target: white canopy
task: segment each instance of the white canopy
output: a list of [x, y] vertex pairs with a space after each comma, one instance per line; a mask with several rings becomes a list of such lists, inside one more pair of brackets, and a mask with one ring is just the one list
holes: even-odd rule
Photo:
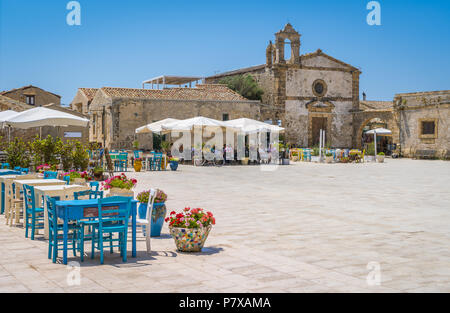
[[262, 132], [283, 132], [284, 130], [285, 129], [275, 125], [271, 125], [266, 123], [251, 119], [245, 118], [242, 118], [233, 120], [229, 121], [226, 121], [225, 124], [232, 127], [240, 129], [243, 132], [247, 134], [249, 133]]
[[231, 127], [221, 121], [200, 116], [188, 119], [165, 124], [161, 125], [163, 130], [176, 131], [191, 131], [195, 127]]
[[35, 127], [52, 126], [76, 126], [87, 127], [89, 122], [88, 119], [83, 118], [67, 113], [42, 107], [38, 107], [20, 113], [6, 120], [5, 123], [13, 127], [22, 129], [26, 129]]
[[379, 128], [371, 130], [365, 133], [368, 134], [375, 134], [383, 136], [384, 135], [392, 135], [392, 131], [389, 130], [384, 128]]
[[15, 116], [20, 113], [15, 111], [9, 110], [7, 110], [5, 111], [0, 112], [0, 123], [2, 123], [6, 121], [6, 120]]
[[178, 119], [169, 118], [167, 119], [166, 119], [153, 123], [147, 125], [136, 129], [136, 134], [141, 134], [154, 132], [152, 133], [160, 133], [163, 131], [162, 126], [163, 125], [168, 124], [179, 121]]

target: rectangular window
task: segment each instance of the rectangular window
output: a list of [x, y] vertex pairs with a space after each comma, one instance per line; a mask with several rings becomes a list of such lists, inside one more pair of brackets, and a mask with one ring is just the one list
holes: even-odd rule
[[225, 113], [224, 115], [223, 113], [223, 121], [229, 121], [229, 114]]
[[34, 94], [33, 96], [28, 96], [27, 94], [26, 99], [26, 103], [29, 105], [35, 105], [35, 98]]
[[422, 122], [422, 135], [434, 135], [435, 133], [435, 122], [433, 121], [429, 122], [429, 121], [425, 122]]

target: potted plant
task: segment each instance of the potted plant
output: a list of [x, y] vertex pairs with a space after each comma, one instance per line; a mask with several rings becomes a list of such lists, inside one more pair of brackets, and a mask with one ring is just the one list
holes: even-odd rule
[[134, 193], [132, 190], [137, 183], [137, 179], [128, 179], [124, 173], [120, 174], [122, 175], [114, 176], [102, 183], [102, 190], [110, 190], [110, 196], [114, 196], [133, 197], [134, 199]]
[[242, 165], [248, 165], [249, 163], [249, 159], [250, 158], [246, 157], [242, 159], [241, 162]]
[[172, 171], [176, 171], [178, 167], [179, 163], [179, 159], [174, 157], [173, 157], [171, 158], [170, 159], [170, 167]]
[[331, 164], [333, 162], [334, 158], [332, 153], [326, 153], [326, 162], [327, 164]]
[[378, 152], [377, 158], [377, 162], [380, 163], [384, 163], [385, 157], [385, 153], [381, 152], [379, 154]]
[[[167, 210], [165, 204], [167, 198], [167, 194], [160, 190], [158, 190], [156, 194], [154, 204], [151, 222], [151, 237], [161, 237], [161, 232], [166, 214]], [[142, 220], [147, 218], [147, 208], [149, 200], [150, 191], [144, 191], [138, 194], [137, 199], [140, 203], [138, 211], [139, 216]], [[145, 225], [143, 229], [145, 232]]]
[[170, 233], [174, 240], [178, 250], [182, 252], [201, 252], [205, 242], [212, 228], [212, 225], [215, 225], [215, 218], [211, 212], [204, 212], [204, 210], [199, 208], [195, 209], [185, 208], [183, 212], [181, 213], [172, 212], [166, 220], [169, 224]]
[[142, 159], [138, 158], [137, 157], [134, 161], [134, 168], [136, 172], [140, 172], [142, 169]]
[[96, 181], [100, 181], [103, 180], [103, 173], [104, 171], [102, 167], [101, 167], [98, 166], [93, 169], [93, 175]]
[[139, 150], [139, 141], [135, 140], [133, 143], [133, 146], [135, 150]]
[[369, 144], [368, 145], [366, 152], [366, 157], [365, 155], [366, 160], [364, 161], [373, 162], [375, 161], [375, 155], [374, 157], [375, 151], [375, 147], [373, 142]]

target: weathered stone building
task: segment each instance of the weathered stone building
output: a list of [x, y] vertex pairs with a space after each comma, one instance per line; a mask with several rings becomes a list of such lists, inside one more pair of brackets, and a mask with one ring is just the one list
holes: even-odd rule
[[396, 140], [401, 145], [402, 155], [410, 157], [427, 157], [450, 158], [450, 134], [449, 130], [450, 120], [450, 90], [445, 91], [425, 92], [397, 94], [394, 100], [395, 117], [399, 126], [400, 131]]
[[2, 92], [0, 94], [7, 97], [32, 106], [43, 106], [49, 104], [61, 104], [61, 98], [60, 96], [35, 86], [30, 85], [24, 87]]
[[140, 142], [143, 149], [153, 149], [152, 137], [147, 134], [135, 136], [135, 129], [150, 123], [169, 118], [185, 119], [198, 116], [203, 116], [220, 120], [244, 117], [260, 119], [259, 111], [260, 107], [260, 101], [249, 101], [225, 86], [221, 85], [198, 85], [194, 88], [137, 89], [104, 87], [97, 91], [89, 107], [91, 121], [90, 134], [92, 141], [100, 143], [106, 147], [117, 149], [131, 149], [135, 138]]
[[[266, 64], [221, 74], [206, 78], [206, 83], [217, 83], [224, 77], [250, 73], [264, 90], [263, 102], [269, 106], [261, 109], [261, 114], [264, 120], [280, 121], [286, 129], [286, 141], [305, 147], [319, 144], [320, 128], [327, 131], [327, 143], [331, 146], [346, 148], [352, 147], [354, 142], [353, 133], [353, 112], [359, 111], [359, 78], [361, 71], [357, 68], [323, 53], [320, 49], [313, 53], [300, 55], [300, 34], [288, 23], [284, 29], [275, 34], [275, 44], [269, 43], [266, 52]], [[290, 60], [285, 60], [285, 51], [286, 41], [290, 41]]]

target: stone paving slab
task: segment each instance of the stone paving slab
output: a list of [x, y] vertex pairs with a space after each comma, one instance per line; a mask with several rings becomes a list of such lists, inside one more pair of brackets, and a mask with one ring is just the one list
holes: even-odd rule
[[[394, 160], [388, 159], [385, 164], [338, 164], [334, 165], [299, 163], [268, 172], [256, 166], [208, 168], [181, 166], [177, 172], [128, 173], [139, 181], [135, 193], [154, 187], [163, 189], [169, 196], [167, 204], [169, 210], [181, 210], [186, 206], [201, 207], [214, 212], [217, 222], [208, 239], [204, 251], [199, 254], [178, 253], [165, 224], [162, 238], [152, 239], [153, 252], [149, 256], [145, 251], [145, 237], [139, 236], [138, 257], [123, 264], [118, 253], [105, 252], [105, 265], [100, 265], [98, 256], [92, 261], [88, 256], [80, 269], [80, 285], [69, 285], [67, 278], [73, 269], [47, 260], [47, 243], [38, 236], [35, 242], [25, 238], [23, 228], [6, 226], [4, 216], [0, 218], [0, 292], [220, 292], [306, 292], [450, 292], [450, 195], [448, 188], [450, 181], [450, 163], [437, 161]], [[368, 286], [369, 262], [376, 262], [380, 265], [381, 281], [380, 286]], [[69, 261], [79, 262], [79, 257], [73, 257], [69, 251]]]

